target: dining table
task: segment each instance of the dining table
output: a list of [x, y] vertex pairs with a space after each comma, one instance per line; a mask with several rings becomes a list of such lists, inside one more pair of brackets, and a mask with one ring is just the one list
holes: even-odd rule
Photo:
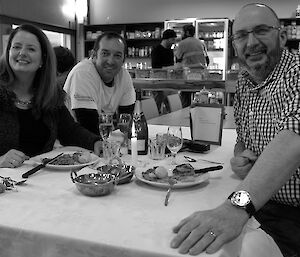
[[[57, 169], [47, 166], [29, 177], [25, 183], [5, 192], [0, 195], [0, 257], [7, 257], [145, 257], [172, 257], [185, 256], [169, 246], [175, 235], [172, 230], [182, 219], [197, 211], [211, 209], [226, 201], [228, 195], [233, 191], [240, 181], [231, 171], [230, 162], [236, 137], [235, 129], [224, 129], [221, 146], [212, 146], [209, 151], [203, 153], [185, 152], [179, 152], [176, 158], [177, 163], [187, 163], [184, 155], [194, 158], [196, 162], [190, 163], [196, 168], [202, 168], [214, 166], [210, 161], [223, 164], [223, 169], [209, 172], [202, 182], [173, 189], [167, 206], [163, 205], [168, 188], [146, 183], [141, 179], [141, 173], [154, 166], [163, 166], [167, 168], [172, 168], [171, 159], [167, 157], [161, 160], [151, 160], [148, 155], [138, 155], [135, 173], [130, 183], [119, 185], [108, 195], [96, 197], [85, 196], [79, 192], [70, 177], [71, 168], [63, 169]], [[259, 228], [259, 223], [252, 217], [245, 226], [240, 236], [224, 245], [218, 252], [210, 255], [203, 252], [198, 256], [225, 257], [271, 256], [282, 257], [281, 253], [271, 237]], [[16, 180], [21, 179], [22, 174], [37, 165], [35, 158], [31, 158], [18, 168], [0, 168], [0, 176], [9, 176]], [[149, 124], [149, 138], [159, 133], [166, 133], [167, 126]], [[76, 170], [78, 174], [92, 169], [96, 165], [102, 165], [103, 159], [99, 158], [91, 167], [86, 167]], [[76, 148], [72, 147], [61, 147], [53, 150], [52, 155], [57, 153]], [[129, 165], [132, 161], [130, 154], [124, 154], [120, 159]], [[188, 127], [183, 127], [183, 137], [190, 139], [190, 132]]]

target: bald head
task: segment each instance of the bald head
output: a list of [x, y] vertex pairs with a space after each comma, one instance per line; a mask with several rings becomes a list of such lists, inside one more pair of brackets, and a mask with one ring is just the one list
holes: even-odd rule
[[277, 15], [276, 14], [273, 9], [263, 4], [253, 3], [243, 6], [237, 14], [234, 20], [233, 29], [233, 33], [234, 33], [238, 30], [243, 29], [246, 27], [250, 27], [250, 28], [254, 27], [258, 25], [265, 24], [265, 25], [278, 27], [280, 26], [280, 22]]

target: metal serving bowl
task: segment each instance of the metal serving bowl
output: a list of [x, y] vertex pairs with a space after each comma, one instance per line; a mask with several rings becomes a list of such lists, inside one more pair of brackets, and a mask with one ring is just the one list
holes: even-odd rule
[[76, 171], [72, 171], [71, 174], [71, 178], [73, 182], [81, 193], [88, 196], [101, 196], [109, 194], [113, 191], [116, 183], [116, 178], [113, 174], [103, 173], [93, 173], [85, 174], [77, 176], [77, 175]]
[[118, 184], [122, 184], [129, 183], [131, 180], [133, 176], [135, 171], [135, 167], [130, 165], [122, 164], [118, 164], [116, 165], [106, 165], [98, 167], [97, 169], [100, 175], [101, 174], [111, 174], [115, 176], [116, 176], [117, 185]]

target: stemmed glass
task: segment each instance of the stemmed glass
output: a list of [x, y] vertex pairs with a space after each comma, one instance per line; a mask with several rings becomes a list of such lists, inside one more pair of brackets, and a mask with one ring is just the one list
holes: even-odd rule
[[181, 148], [183, 144], [182, 129], [180, 126], [170, 126], [169, 128], [168, 126], [167, 137], [167, 146], [169, 150], [170, 150], [173, 157], [171, 164], [175, 164], [176, 166], [176, 157], [177, 153]]
[[120, 130], [124, 135], [124, 141], [122, 145], [122, 146], [127, 147], [128, 147], [128, 136], [129, 128], [131, 120], [131, 115], [127, 113], [122, 113], [119, 115], [118, 124], [117, 122], [118, 127]]
[[99, 131], [101, 136], [103, 140], [103, 141], [107, 141], [110, 135], [113, 130], [113, 114], [111, 113], [101, 113], [99, 116]]

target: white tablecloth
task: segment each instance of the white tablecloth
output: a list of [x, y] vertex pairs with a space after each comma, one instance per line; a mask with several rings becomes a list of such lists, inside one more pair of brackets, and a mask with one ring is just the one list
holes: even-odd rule
[[[115, 190], [109, 195], [101, 197], [88, 197], [80, 194], [70, 179], [70, 170], [63, 171], [43, 169], [30, 177], [25, 185], [17, 187], [18, 191], [7, 191], [0, 195], [0, 257], [72, 257], [112, 257], [127, 256], [160, 257], [183, 256], [174, 249], [170, 248], [170, 241], [174, 236], [172, 229], [180, 220], [198, 210], [212, 208], [223, 202], [239, 182], [233, 175], [230, 169], [229, 160], [232, 154], [235, 137], [235, 130], [225, 130], [223, 136], [222, 147], [213, 147], [208, 154], [201, 154], [187, 153], [194, 158], [204, 158], [225, 163], [223, 170], [212, 172], [209, 182], [193, 187], [173, 190], [168, 207], [163, 206], [166, 190], [150, 186], [134, 179], [131, 183], [117, 186]], [[209, 256], [231, 256], [280, 256], [277, 248], [272, 239], [257, 227], [255, 220], [250, 220], [243, 233], [239, 238], [226, 245], [217, 253]], [[16, 176], [32, 168], [32, 163], [29, 159], [22, 167], [15, 169], [0, 169], [0, 175], [4, 176], [8, 175]], [[157, 131], [166, 132], [166, 127], [149, 126], [150, 134], [154, 135]], [[149, 166], [160, 163], [151, 161], [144, 155], [140, 160], [145, 161]], [[198, 160], [199, 165], [212, 166]], [[137, 167], [138, 172], [143, 171], [146, 167]], [[190, 131], [185, 129], [184, 133], [187, 138]], [[179, 153], [179, 162], [182, 158], [182, 153]], [[130, 162], [130, 156], [126, 156], [127, 161]], [[170, 161], [166, 158], [162, 163]], [[204, 252], [201, 256], [207, 256]]]

